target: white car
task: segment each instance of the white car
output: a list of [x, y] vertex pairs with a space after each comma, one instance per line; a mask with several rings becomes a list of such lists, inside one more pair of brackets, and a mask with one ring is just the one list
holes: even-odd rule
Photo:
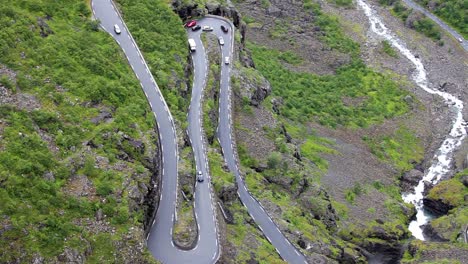
[[230, 58], [229, 57], [225, 57], [224, 62], [227, 66], [230, 62]]
[[203, 182], [204, 180], [203, 175], [201, 171], [198, 171], [197, 174], [197, 181], [199, 182]]
[[461, 43], [463, 43], [463, 39], [462, 38], [458, 38], [458, 41]]
[[224, 45], [224, 41], [223, 37], [219, 37], [218, 40], [218, 41], [220, 45]]
[[114, 26], [114, 30], [116, 34], [120, 34], [121, 32], [120, 28], [116, 23]]
[[213, 31], [213, 28], [209, 26], [203, 26], [202, 29], [204, 31]]

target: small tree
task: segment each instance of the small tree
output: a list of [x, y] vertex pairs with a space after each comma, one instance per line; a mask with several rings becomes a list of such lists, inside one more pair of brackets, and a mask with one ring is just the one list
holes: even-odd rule
[[272, 169], [276, 169], [280, 163], [282, 159], [282, 157], [280, 153], [278, 152], [272, 152], [268, 158], [267, 164], [268, 168]]

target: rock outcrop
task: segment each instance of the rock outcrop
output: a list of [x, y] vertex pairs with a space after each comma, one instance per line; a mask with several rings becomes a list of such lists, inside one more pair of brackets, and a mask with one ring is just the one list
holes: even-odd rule
[[450, 210], [454, 208], [452, 205], [443, 202], [442, 200], [429, 198], [430, 197], [426, 197], [423, 199], [423, 203], [426, 209], [427, 210], [436, 216], [441, 216], [447, 214]]
[[184, 21], [190, 18], [203, 16], [209, 14], [227, 17], [231, 19], [236, 27], [239, 27], [241, 20], [240, 14], [238, 12], [234, 7], [222, 5], [218, 3], [208, 3], [204, 6], [196, 3], [186, 3], [180, 0], [175, 0], [172, 4], [174, 10]]
[[400, 184], [403, 191], [410, 192], [408, 191], [413, 191], [415, 186], [416, 186], [423, 177], [425, 175], [419, 170], [413, 169], [409, 171], [405, 173], [404, 173], [400, 180]]

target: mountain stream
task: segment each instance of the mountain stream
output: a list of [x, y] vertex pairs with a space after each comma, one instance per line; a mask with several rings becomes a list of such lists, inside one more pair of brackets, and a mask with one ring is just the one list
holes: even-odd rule
[[424, 181], [428, 181], [435, 185], [441, 180], [441, 177], [447, 174], [451, 171], [451, 166], [454, 150], [458, 148], [467, 134], [464, 127], [467, 123], [463, 119], [462, 110], [464, 106], [462, 101], [453, 95], [434, 89], [427, 78], [427, 74], [420, 59], [415, 57], [402, 41], [385, 26], [378, 16], [367, 3], [362, 0], [357, 0], [358, 6], [362, 9], [369, 20], [372, 32], [385, 39], [404, 56], [415, 65], [415, 71], [412, 77], [415, 82], [420, 88], [429, 93], [441, 96], [451, 109], [453, 116], [453, 125], [450, 132], [436, 152], [432, 161], [430, 168], [426, 170], [423, 178], [415, 188], [413, 193], [402, 194], [404, 202], [413, 204], [417, 210], [416, 219], [410, 223], [409, 229], [417, 239], [424, 240], [422, 226], [428, 223], [431, 217], [423, 208], [423, 203]]

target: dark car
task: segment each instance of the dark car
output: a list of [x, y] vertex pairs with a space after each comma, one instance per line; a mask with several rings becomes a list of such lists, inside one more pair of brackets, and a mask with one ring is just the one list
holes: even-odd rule
[[223, 25], [221, 25], [221, 28], [224, 33], [227, 33], [228, 32], [228, 28]]
[[192, 20], [188, 22], [185, 24], [185, 28], [186, 27], [190, 28], [196, 25], [197, 23], [197, 21], [196, 20]]
[[192, 31], [197, 31], [201, 29], [201, 26], [199, 25], [195, 25], [197, 26], [192, 27]]

